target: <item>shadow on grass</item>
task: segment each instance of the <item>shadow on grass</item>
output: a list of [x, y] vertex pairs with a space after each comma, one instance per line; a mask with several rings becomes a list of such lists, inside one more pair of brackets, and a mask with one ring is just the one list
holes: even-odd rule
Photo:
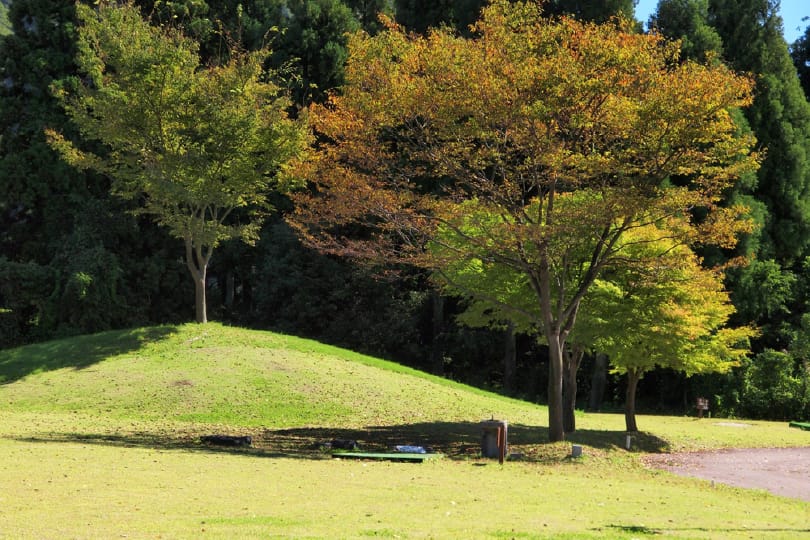
[[[634, 535], [652, 536], [669, 535], [674, 531], [683, 532], [692, 532], [704, 534], [723, 532], [724, 533], [746, 533], [750, 535], [756, 535], [757, 533], [770, 534], [778, 534], [789, 533], [791, 536], [797, 534], [802, 534], [810, 532], [810, 528], [802, 529], [778, 528], [763, 528], [759, 529], [749, 528], [718, 528], [696, 527], [674, 527], [668, 526], [664, 529], [658, 529], [649, 527], [642, 525], [618, 525], [614, 524], [606, 527], [624, 533]], [[600, 532], [603, 529], [595, 529]]]
[[112, 331], [91, 335], [81, 336], [35, 344], [7, 350], [0, 350], [0, 384], [9, 384], [31, 374], [65, 368], [84, 369], [111, 356], [135, 351], [148, 343], [160, 340], [175, 332], [175, 326], [162, 326], [119, 331]]
[[[456, 460], [480, 459], [482, 434], [480, 425], [475, 422], [427, 422], [392, 426], [370, 426], [362, 428], [308, 427], [284, 429], [232, 428], [226, 433], [200, 433], [201, 426], [192, 426], [188, 432], [170, 431], [111, 434], [54, 433], [16, 440], [34, 443], [78, 443], [99, 445], [239, 454], [260, 457], [282, 457], [306, 459], [322, 459], [331, 457], [329, 444], [336, 440], [356, 442], [360, 450], [371, 452], [390, 452], [396, 445], [411, 445], [422, 446]], [[521, 461], [552, 464], [570, 460], [571, 442], [607, 451], [623, 448], [625, 437], [624, 432], [581, 431], [571, 434], [569, 439], [563, 443], [548, 444], [548, 432], [547, 428], [515, 424], [509, 426], [508, 439], [511, 453], [519, 454]], [[230, 447], [203, 443], [202, 436], [220, 434], [251, 437], [253, 443], [248, 447]], [[648, 452], [660, 452], [667, 448], [666, 442], [650, 435], [637, 434], [633, 449]]]
[[124, 435], [120, 434], [53, 433], [27, 437], [20, 437], [13, 439], [21, 442], [34, 443], [72, 443], [127, 448], [140, 448], [156, 450], [170, 450], [226, 454], [251, 455], [261, 457], [290, 457], [287, 453], [273, 452], [266, 448], [257, 447], [225, 446], [210, 445], [202, 443], [199, 436], [183, 433], [175, 433], [171, 434], [161, 433], [138, 432]]
[[[480, 424], [472, 422], [430, 422], [392, 426], [373, 426], [357, 429], [315, 428], [308, 427], [278, 430], [266, 430], [262, 436], [263, 440], [285, 451], [315, 445], [335, 439], [356, 441], [362, 450], [377, 451], [389, 450], [397, 445], [414, 445], [427, 447], [453, 458], [474, 458], [480, 456], [482, 435]], [[583, 430], [568, 435], [564, 443], [548, 444], [548, 428], [515, 424], [509, 424], [508, 429], [508, 440], [511, 452], [522, 454], [523, 460], [539, 462], [555, 462], [568, 457], [572, 442], [607, 451], [624, 448], [626, 434], [622, 432]], [[666, 452], [669, 447], [667, 442], [653, 435], [645, 433], [635, 433], [630, 450], [655, 453]]]
[[629, 433], [622, 431], [586, 430], [580, 430], [566, 435], [567, 441], [605, 450], [626, 449], [627, 435], [631, 437], [630, 450], [634, 452], [657, 453], [665, 453], [670, 451], [670, 446], [668, 442], [652, 434], [644, 432]]

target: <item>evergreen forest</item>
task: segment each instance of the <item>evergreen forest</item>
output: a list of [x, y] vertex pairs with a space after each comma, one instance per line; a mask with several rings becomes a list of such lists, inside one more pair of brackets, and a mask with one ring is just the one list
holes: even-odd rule
[[[572, 21], [547, 30], [558, 43], [579, 32], [591, 37], [574, 45], [598, 74], [618, 62], [627, 39], [615, 39], [616, 56], [608, 58], [616, 32], [641, 38], [646, 27], [655, 41], [633, 41], [638, 51], [663, 50], [668, 93], [606, 86], [605, 95], [639, 100], [660, 98], [636, 133], [618, 121], [600, 131], [577, 123], [558, 146], [521, 145], [520, 124], [508, 125], [524, 94], [497, 78], [512, 73], [487, 64], [464, 70], [457, 63], [493, 38], [518, 15], [502, 1], [456, 0], [135, 0], [133, 7], [149, 28], [100, 16], [99, 2], [56, 0], [0, 0], [0, 348], [113, 329], [213, 319], [226, 324], [285, 332], [373, 355], [531, 401], [550, 403], [560, 378], [564, 429], [573, 430], [573, 410], [621, 411], [631, 394], [638, 411], [694, 414], [697, 397], [709, 398], [711, 415], [810, 421], [810, 27], [796, 43], [786, 43], [777, 0], [660, 0], [651, 21], [633, 21], [634, 0], [553, 0], [519, 3], [525, 20], [535, 4], [550, 21]], [[519, 197], [525, 214], [549, 212], [547, 184], [496, 193], [481, 187], [487, 176], [526, 177], [554, 168], [568, 157], [631, 134], [638, 145], [616, 144], [601, 154], [566, 164], [565, 191], [554, 207], [568, 235], [548, 241], [580, 257], [588, 245], [567, 240], [602, 211], [584, 180], [627, 187], [608, 201], [616, 211], [599, 241], [614, 250], [569, 267], [544, 290], [539, 285], [549, 272], [535, 274], [491, 247], [525, 225], [515, 213], [497, 230], [489, 225], [508, 211], [490, 201]], [[659, 159], [655, 142], [705, 152], [688, 162], [686, 150], [661, 159], [654, 179], [673, 197], [655, 198], [621, 179], [641, 174], [625, 164]], [[562, 282], [588, 284], [575, 291], [560, 323], [566, 338], [550, 332], [553, 321], [527, 306], [536, 290], [568, 298]], [[583, 115], [592, 77], [572, 70], [565, 77], [582, 77], [582, 85], [541, 105]], [[411, 59], [415, 77], [437, 72], [446, 88], [413, 90], [402, 76]], [[382, 178], [408, 177], [411, 188], [407, 206], [386, 206], [399, 195], [383, 190]], [[718, 104], [705, 125], [674, 127], [711, 100]], [[373, 117], [382, 125], [373, 141], [359, 120]], [[463, 108], [459, 122], [427, 117], [431, 110], [450, 114]], [[422, 216], [430, 214], [443, 222], [427, 235]], [[483, 103], [475, 134], [465, 131], [477, 109]], [[700, 79], [723, 80], [723, 93]], [[525, 80], [540, 81], [542, 72], [525, 71]], [[367, 184], [341, 185], [347, 178], [367, 179]], [[672, 117], [655, 116], [665, 101]], [[707, 97], [692, 104], [696, 87]], [[158, 95], [169, 105], [152, 110]], [[469, 101], [474, 92], [494, 98]], [[515, 144], [499, 145], [507, 132]], [[367, 196], [368, 206], [349, 204]], [[442, 206], [440, 192], [455, 206]], [[620, 213], [633, 202], [633, 215]]]

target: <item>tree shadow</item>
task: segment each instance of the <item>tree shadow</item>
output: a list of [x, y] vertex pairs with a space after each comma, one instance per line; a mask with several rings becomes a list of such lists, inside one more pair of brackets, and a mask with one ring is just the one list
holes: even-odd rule
[[[375, 426], [358, 429], [346, 428], [311, 427], [287, 429], [234, 428], [216, 432], [210, 431], [204, 433], [194, 425], [190, 431], [114, 433], [49, 433], [25, 437], [18, 437], [13, 440], [30, 443], [73, 443], [130, 448], [141, 448], [195, 452], [236, 454], [258, 457], [310, 459], [331, 459], [331, 444], [335, 441], [354, 441], [362, 451], [390, 451], [396, 445], [411, 444], [429, 447], [431, 451], [441, 452], [452, 458], [459, 459], [479, 456], [480, 435], [477, 435], [477, 425], [460, 423], [426, 423], [400, 426]], [[209, 435], [230, 435], [251, 438], [251, 446], [222, 446], [204, 442]]]
[[[623, 431], [593, 430], [579, 430], [575, 432], [566, 434], [567, 441], [604, 450], [624, 449], [633, 452], [658, 453], [667, 453], [671, 451], [670, 443], [650, 433], [644, 432], [638, 432], [630, 433]], [[627, 448], [627, 436], [630, 436], [630, 447]]]
[[34, 436], [13, 438], [19, 442], [34, 443], [66, 443], [94, 445], [125, 448], [141, 448], [155, 450], [169, 450], [207, 453], [249, 455], [248, 456], [282, 458], [290, 455], [278, 452], [274, 452], [267, 448], [255, 447], [210, 445], [202, 442], [200, 436], [183, 433], [168, 434], [164, 433], [139, 432], [127, 434], [75, 433], [52, 433]]
[[113, 355], [118, 355], [138, 350], [146, 344], [164, 339], [176, 331], [175, 326], [162, 326], [158, 327], [140, 328], [123, 331], [112, 331], [35, 344], [7, 350], [0, 350], [0, 384], [10, 384], [30, 374], [66, 368], [83, 369]]
[[[756, 535], [757, 533], [768, 534], [780, 534], [787, 533], [787, 537], [794, 537], [798, 534], [805, 534], [810, 532], [810, 528], [801, 529], [781, 528], [763, 528], [759, 529], [751, 528], [719, 528], [697, 527], [680, 527], [668, 526], [662, 529], [648, 527], [644, 525], [627, 525], [611, 524], [604, 528], [610, 529], [635, 536], [639, 535], [646, 536], [653, 536], [670, 535], [673, 531], [697, 533], [700, 535], [707, 535], [719, 533], [743, 533], [749, 535]], [[591, 530], [599, 531], [603, 531], [602, 527]]]
[[663, 534], [663, 531], [642, 525], [614, 525], [612, 524], [607, 526], [607, 528], [614, 529], [626, 533], [636, 535], [647, 535], [645, 536], [659, 535]]
[[[397, 445], [415, 445], [427, 447], [456, 458], [480, 457], [483, 432], [478, 422], [429, 422], [393, 426], [370, 426], [358, 429], [322, 428], [311, 427], [273, 430], [265, 430], [261, 436], [262, 440], [286, 451], [321, 444], [335, 439], [356, 441], [363, 450], [376, 451], [389, 450]], [[625, 448], [626, 432], [582, 430], [567, 435], [565, 443], [548, 444], [548, 429], [544, 427], [515, 424], [508, 424], [508, 440], [510, 448], [513, 452], [522, 454], [523, 458], [532, 461], [555, 461], [569, 456], [571, 443], [580, 444], [607, 451]], [[666, 441], [648, 433], [634, 433], [631, 451], [659, 453], [668, 451], [669, 446]]]
[[[383, 426], [368, 426], [361, 428], [307, 427], [281, 429], [233, 428], [224, 432], [202, 432], [206, 427], [193, 426], [187, 431], [142, 432], [122, 434], [53, 433], [18, 439], [22, 441], [36, 443], [76, 443], [126, 447], [135, 447], [249, 455], [259, 457], [280, 457], [306, 459], [331, 459], [332, 442], [353, 443], [363, 452], [390, 452], [398, 445], [422, 446], [430, 452], [441, 453], [453, 460], [480, 460], [483, 432], [478, 422], [427, 422], [410, 424]], [[548, 444], [548, 428], [515, 424], [508, 427], [509, 451], [522, 461], [551, 464], [567, 462], [571, 457], [571, 444], [581, 444], [608, 451], [623, 448], [625, 437], [624, 432], [578, 431], [563, 443]], [[660, 452], [667, 448], [666, 442], [651, 435], [636, 434], [633, 451]], [[251, 436], [251, 446], [219, 446], [205, 442], [205, 437], [212, 435]]]

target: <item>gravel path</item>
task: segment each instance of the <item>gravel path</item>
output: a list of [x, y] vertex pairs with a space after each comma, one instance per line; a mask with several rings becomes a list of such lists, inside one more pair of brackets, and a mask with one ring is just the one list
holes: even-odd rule
[[810, 448], [772, 448], [770, 449], [738, 449], [709, 452], [657, 455], [650, 456], [644, 460], [651, 466], [670, 471], [678, 475], [696, 477], [738, 487], [763, 489], [777, 495], [810, 501]]

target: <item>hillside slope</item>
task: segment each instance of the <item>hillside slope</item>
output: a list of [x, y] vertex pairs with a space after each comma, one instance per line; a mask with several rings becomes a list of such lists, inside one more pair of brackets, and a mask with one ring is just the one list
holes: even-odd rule
[[67, 412], [146, 421], [158, 420], [226, 424], [230, 426], [284, 428], [307, 426], [351, 428], [430, 422], [479, 421], [492, 415], [531, 425], [545, 425], [546, 409], [492, 394], [394, 364], [303, 339], [266, 332], [247, 330], [211, 323], [110, 332], [0, 351], [0, 396], [3, 409], [20, 412]]

